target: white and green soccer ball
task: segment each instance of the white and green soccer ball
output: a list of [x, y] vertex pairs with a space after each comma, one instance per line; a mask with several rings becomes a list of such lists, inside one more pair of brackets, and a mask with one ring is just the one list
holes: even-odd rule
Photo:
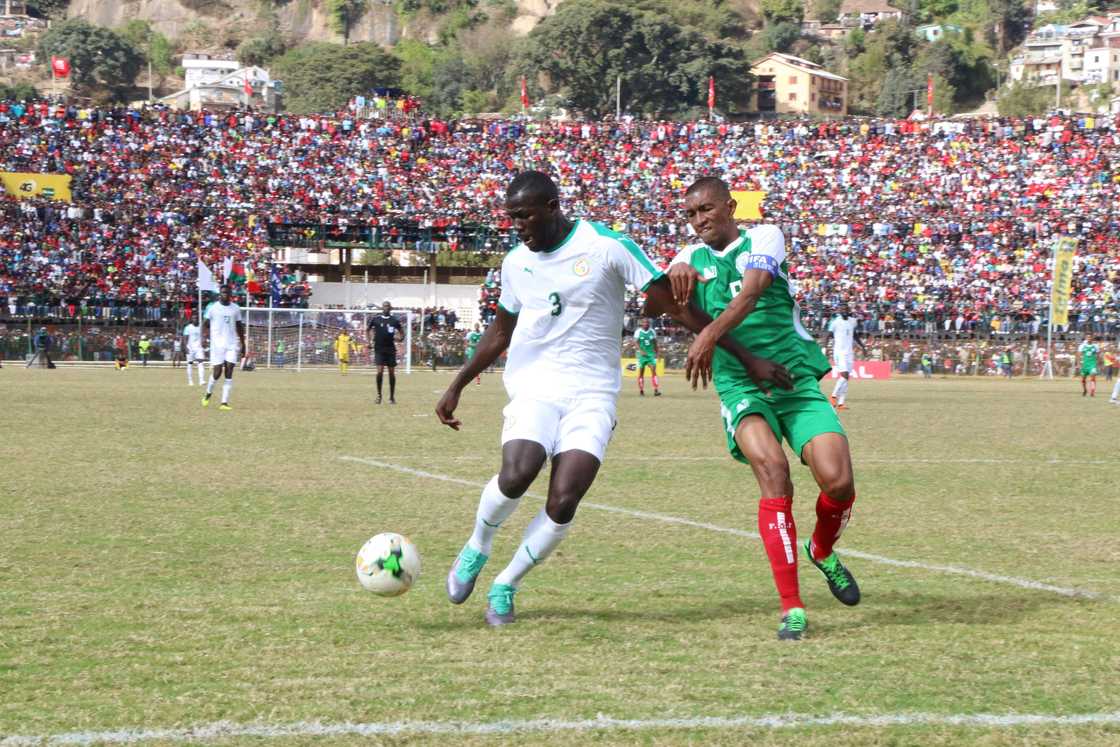
[[363, 588], [381, 596], [397, 596], [408, 591], [420, 576], [421, 568], [421, 558], [415, 546], [407, 537], [397, 533], [387, 532], [376, 535], [368, 540], [359, 551], [356, 558], [356, 571], [358, 579]]

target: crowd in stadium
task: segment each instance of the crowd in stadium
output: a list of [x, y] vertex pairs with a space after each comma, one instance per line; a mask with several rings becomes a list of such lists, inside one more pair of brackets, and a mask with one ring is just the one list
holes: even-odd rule
[[[1079, 239], [1071, 325], [1113, 332], [1120, 324], [1114, 292], [1120, 269], [1120, 122], [1116, 118], [1060, 117], [1021, 120], [829, 121], [784, 120], [754, 123], [435, 121], [416, 111], [407, 119], [355, 119], [351, 115], [301, 116], [147, 110], [88, 110], [0, 103], [0, 170], [73, 174], [74, 204], [0, 199], [0, 294], [9, 310], [43, 304], [58, 309], [98, 308], [101, 314], [162, 315], [170, 303], [192, 296], [196, 256], [215, 266], [229, 256], [262, 293], [271, 293], [267, 225], [306, 223], [368, 227], [403, 246], [445, 246], [501, 252], [511, 244], [510, 224], [502, 209], [504, 186], [519, 168], [542, 168], [559, 176], [567, 213], [603, 221], [627, 233], [663, 261], [689, 240], [680, 208], [682, 189], [699, 174], [721, 174], [734, 189], [763, 189], [765, 219], [782, 225], [791, 244], [791, 268], [809, 318], [823, 318], [841, 303], [850, 303], [868, 331], [1029, 330], [1043, 321], [1049, 282], [1048, 257], [1054, 238], [1063, 232]], [[277, 292], [293, 306], [306, 299], [307, 286], [288, 274]], [[487, 307], [492, 283], [479, 302]]]

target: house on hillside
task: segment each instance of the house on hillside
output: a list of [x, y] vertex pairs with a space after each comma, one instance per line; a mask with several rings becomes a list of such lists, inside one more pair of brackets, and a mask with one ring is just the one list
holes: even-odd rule
[[844, 116], [847, 112], [847, 78], [828, 72], [821, 66], [808, 60], [790, 55], [774, 52], [752, 64], [751, 71], [757, 80], [756, 91], [752, 98], [750, 110], [759, 113], [790, 113], [829, 116]]
[[915, 27], [915, 35], [931, 43], [941, 40], [947, 35], [962, 34], [963, 30], [959, 26], [948, 24], [926, 24]]
[[1009, 68], [1010, 78], [1014, 81], [1032, 81], [1042, 84], [1055, 84], [1059, 79], [1077, 83], [1105, 82], [1094, 78], [1111, 67], [1111, 62], [1105, 59], [1109, 55], [1099, 54], [1095, 55], [1092, 62], [1086, 62], [1091, 51], [1110, 47], [1114, 44], [1120, 46], [1120, 32], [1112, 33], [1113, 18], [1101, 16], [1092, 16], [1073, 24], [1065, 25], [1049, 24], [1038, 29], [1027, 38], [1023, 45], [1021, 53], [1011, 59]]
[[818, 20], [804, 20], [801, 25], [801, 31], [804, 36], [833, 41], [841, 41], [851, 29], [840, 23], [824, 23]]
[[[217, 110], [250, 106], [263, 111], [276, 112], [282, 108], [282, 84], [272, 79], [268, 70], [254, 66], [242, 67], [235, 60], [216, 60], [203, 56], [192, 56], [183, 60], [187, 84], [185, 88], [159, 100], [172, 108], [196, 111], [204, 109]], [[185, 66], [188, 61], [197, 62], [191, 67]]]
[[865, 30], [870, 30], [878, 24], [888, 20], [901, 20], [904, 12], [883, 0], [843, 0], [838, 16], [839, 23], [849, 27], [861, 27]]

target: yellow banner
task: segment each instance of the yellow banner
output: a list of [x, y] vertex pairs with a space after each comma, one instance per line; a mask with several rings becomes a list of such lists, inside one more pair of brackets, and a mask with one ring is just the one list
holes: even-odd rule
[[[637, 378], [638, 374], [638, 358], [622, 358], [621, 361], [622, 374], [624, 377]], [[658, 376], [664, 375], [665, 367], [664, 359], [658, 357], [657, 361], [656, 372]]]
[[1071, 292], [1072, 278], [1074, 270], [1074, 259], [1076, 248], [1076, 240], [1069, 238], [1060, 238], [1054, 245], [1054, 261], [1050, 305], [1051, 303], [1051, 325], [1068, 325], [1068, 315]]
[[40, 197], [68, 202], [72, 200], [70, 189], [71, 177], [67, 175], [15, 172], [0, 172], [0, 182], [8, 193], [19, 199], [26, 199]]
[[761, 212], [761, 205], [767, 193], [762, 191], [732, 191], [731, 196], [737, 203], [734, 216], [733, 217], [738, 220], [761, 220], [763, 216]]

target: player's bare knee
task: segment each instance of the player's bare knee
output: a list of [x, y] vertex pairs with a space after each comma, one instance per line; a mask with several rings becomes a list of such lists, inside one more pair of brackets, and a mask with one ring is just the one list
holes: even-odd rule
[[751, 463], [755, 470], [764, 493], [769, 497], [792, 494], [792, 485], [788, 461], [782, 453], [775, 454], [752, 458]]
[[855, 494], [853, 476], [849, 465], [845, 464], [833, 465], [819, 470], [819, 486], [823, 492], [835, 501], [847, 502], [853, 499]]
[[539, 469], [530, 464], [521, 464], [505, 465], [504, 463], [498, 477], [498, 486], [503, 495], [509, 498], [519, 498], [527, 491], [535, 478]]
[[546, 503], [546, 515], [554, 522], [558, 524], [567, 524], [573, 520], [583, 494], [574, 491], [561, 491], [550, 494]]

